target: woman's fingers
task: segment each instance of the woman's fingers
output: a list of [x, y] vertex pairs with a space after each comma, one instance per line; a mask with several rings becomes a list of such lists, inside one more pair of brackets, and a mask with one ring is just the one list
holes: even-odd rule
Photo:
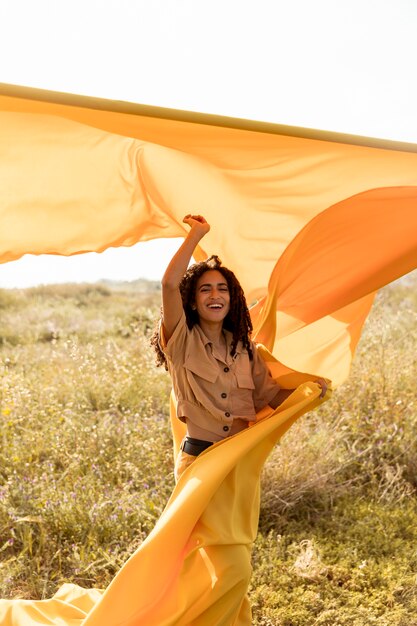
[[201, 215], [196, 215], [188, 214], [184, 217], [183, 222], [187, 223], [191, 220], [193, 220], [197, 221], [201, 223], [207, 223], [206, 219]]
[[320, 397], [324, 397], [328, 388], [328, 386], [326, 380], [322, 378], [320, 378], [315, 381], [322, 389], [320, 396]]
[[183, 218], [183, 222], [190, 226], [191, 229], [197, 229], [205, 234], [210, 230], [210, 226], [204, 217], [200, 215], [193, 215], [189, 214]]

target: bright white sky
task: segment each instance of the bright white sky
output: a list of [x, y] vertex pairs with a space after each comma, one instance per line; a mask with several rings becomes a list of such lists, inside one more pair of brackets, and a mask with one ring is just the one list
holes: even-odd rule
[[[417, 142], [417, 83], [415, 79], [417, 54], [417, 1], [411, 0], [240, 0], [0, 0], [0, 82], [162, 106], [370, 136]], [[179, 241], [166, 240], [137, 245], [130, 249], [109, 250], [100, 255], [90, 254], [73, 257], [25, 257], [18, 261], [0, 266], [0, 287], [19, 287], [48, 282], [93, 281], [102, 278], [130, 280], [140, 277], [159, 279]]]

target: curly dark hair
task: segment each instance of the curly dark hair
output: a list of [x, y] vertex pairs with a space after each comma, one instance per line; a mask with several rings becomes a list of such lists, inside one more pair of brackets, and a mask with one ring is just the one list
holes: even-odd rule
[[[232, 357], [236, 354], [236, 347], [240, 340], [252, 361], [253, 355], [250, 343], [250, 335], [252, 331], [252, 324], [244, 293], [240, 284], [234, 273], [223, 265], [218, 256], [213, 255], [204, 261], [191, 265], [182, 278], [179, 287], [188, 328], [191, 330], [199, 321], [198, 313], [194, 308], [196, 288], [197, 282], [201, 275], [210, 270], [218, 270], [225, 278], [228, 286], [230, 297], [230, 309], [223, 321], [223, 327], [233, 334], [230, 353]], [[164, 365], [167, 370], [166, 358], [159, 345], [159, 320], [150, 340], [156, 354], [156, 366]]]

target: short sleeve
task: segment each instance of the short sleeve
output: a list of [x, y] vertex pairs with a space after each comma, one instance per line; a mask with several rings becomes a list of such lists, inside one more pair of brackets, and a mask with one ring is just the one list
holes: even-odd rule
[[167, 342], [167, 339], [166, 341], [162, 320], [160, 321], [159, 330], [159, 345], [166, 357], [172, 360], [175, 355], [184, 355], [186, 339], [187, 337], [187, 327], [185, 315], [183, 311], [181, 317], [173, 333]]
[[269, 404], [270, 401], [274, 398], [281, 388], [279, 384], [273, 379], [269, 370], [265, 362], [259, 354], [255, 344], [252, 344], [253, 353], [252, 370], [252, 375], [255, 387], [253, 396], [255, 409], [257, 412]]

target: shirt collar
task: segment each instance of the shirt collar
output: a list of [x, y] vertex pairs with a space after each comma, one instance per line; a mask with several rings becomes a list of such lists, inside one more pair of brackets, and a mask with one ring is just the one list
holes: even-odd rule
[[[193, 326], [199, 334], [204, 346], [207, 346], [208, 344], [212, 344], [212, 341], [207, 337], [202, 329], [198, 323]], [[223, 329], [225, 334], [228, 354], [230, 354], [230, 350], [233, 337], [233, 335], [230, 330]], [[238, 341], [236, 348], [236, 354], [239, 354], [243, 352], [243, 346], [241, 341]]]

